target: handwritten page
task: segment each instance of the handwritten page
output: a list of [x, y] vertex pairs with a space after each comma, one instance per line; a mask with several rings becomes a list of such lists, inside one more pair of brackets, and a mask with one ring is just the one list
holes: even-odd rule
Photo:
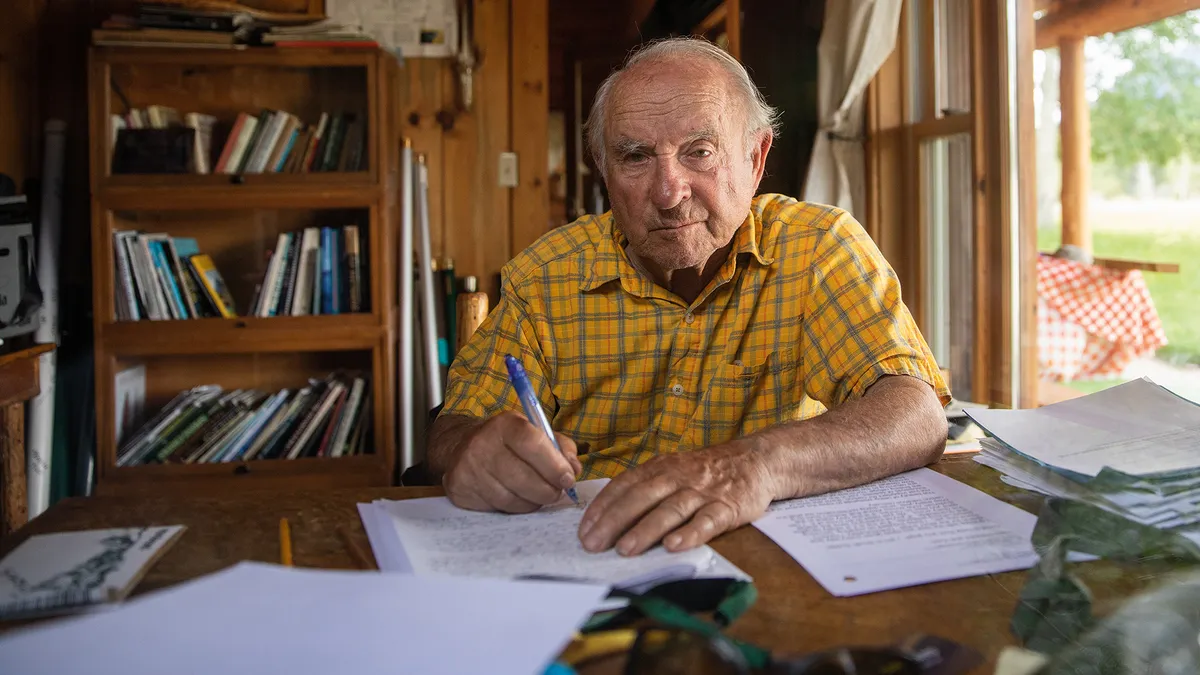
[[925, 467], [858, 487], [807, 498], [778, 502], [754, 525], [787, 552], [827, 590], [836, 596], [849, 596], [957, 578], [1029, 568], [1038, 560], [1029, 540], [1037, 517]]
[[[727, 575], [748, 578], [707, 546], [673, 554], [658, 546], [637, 557], [623, 557], [614, 550], [593, 554], [582, 548], [577, 532], [587, 504], [606, 483], [607, 479], [579, 482], [577, 489], [582, 505], [575, 505], [564, 496], [559, 502], [527, 515], [476, 512], [456, 508], [447, 498], [433, 498], [375, 502], [375, 515], [363, 517], [374, 550], [383, 570], [393, 566], [397, 571], [506, 578], [551, 577], [583, 579], [623, 586], [634, 586], [659, 580], [697, 576]], [[380, 522], [380, 512], [390, 521], [391, 533]]]
[[1143, 377], [1084, 397], [1047, 406], [1023, 410], [981, 409], [968, 411], [969, 416], [979, 425], [1017, 451], [1045, 465], [1084, 477], [1094, 477], [1106, 466], [1131, 475], [1153, 476], [1200, 470], [1200, 407]]
[[242, 563], [226, 570], [136, 599], [113, 611], [9, 632], [0, 636], [0, 672], [28, 675], [111, 672], [127, 675], [159, 675], [163, 673], [288, 673], [292, 675], [354, 673], [358, 675], [494, 673], [520, 675], [543, 672], [608, 590], [603, 585], [433, 577], [279, 567], [258, 563]]

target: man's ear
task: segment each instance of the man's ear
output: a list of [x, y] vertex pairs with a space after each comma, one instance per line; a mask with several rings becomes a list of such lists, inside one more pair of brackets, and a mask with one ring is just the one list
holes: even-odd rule
[[750, 159], [752, 163], [754, 174], [754, 190], [756, 194], [765, 171], [766, 159], [773, 142], [773, 133], [769, 128], [763, 131], [752, 141]]

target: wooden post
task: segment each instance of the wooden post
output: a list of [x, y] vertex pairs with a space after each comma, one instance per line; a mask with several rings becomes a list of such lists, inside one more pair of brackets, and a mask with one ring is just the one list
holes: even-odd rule
[[1086, 75], [1084, 47], [1085, 37], [1065, 37], [1059, 42], [1061, 63], [1060, 77], [1062, 164], [1061, 208], [1062, 212], [1062, 244], [1079, 246], [1088, 253], [1093, 252], [1088, 220], [1087, 203], [1090, 186], [1090, 150], [1091, 146], [1089, 109], [1086, 94]]
[[0, 515], [0, 536], [7, 535], [22, 526], [27, 520], [26, 473], [24, 409], [24, 402], [16, 402], [0, 407]]

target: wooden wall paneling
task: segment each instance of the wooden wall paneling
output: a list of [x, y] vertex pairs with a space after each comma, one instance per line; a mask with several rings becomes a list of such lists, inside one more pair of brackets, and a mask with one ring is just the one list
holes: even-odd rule
[[[443, 140], [446, 201], [444, 205], [447, 223], [446, 254], [454, 258], [459, 275], [474, 275], [480, 278], [480, 290], [488, 292], [494, 306], [499, 296], [499, 271], [512, 255], [510, 234], [511, 194], [509, 189], [499, 187], [497, 179], [499, 153], [509, 148], [509, 0], [474, 0], [473, 28], [479, 58], [474, 77], [474, 104], [472, 112], [458, 115], [453, 128], [445, 132]], [[444, 72], [444, 87], [457, 87], [458, 78], [451, 70]]]
[[399, 132], [393, 146], [399, 149], [403, 136], [412, 139], [414, 153], [425, 153], [429, 179], [429, 210], [431, 251], [436, 258], [444, 255], [448, 225], [445, 207], [447, 189], [451, 183], [447, 180], [444, 160], [443, 131], [437, 115], [452, 106], [456, 89], [446, 89], [454, 81], [447, 81], [446, 74], [454, 69], [449, 61], [442, 59], [411, 58], [404, 61], [400, 69], [397, 91], [395, 125]]
[[549, 138], [549, 0], [516, 0], [512, 3], [511, 32], [511, 148], [519, 158], [518, 186], [512, 192], [511, 248], [514, 255], [521, 251], [550, 229], [550, 213], [548, 168]]
[[45, 5], [44, 0], [10, 0], [10, 5], [5, 11], [5, 20], [0, 23], [0, 173], [6, 174], [16, 182], [19, 192], [26, 178], [37, 173], [38, 164], [34, 159], [40, 136], [38, 106], [40, 81], [36, 76], [38, 61], [38, 28]]

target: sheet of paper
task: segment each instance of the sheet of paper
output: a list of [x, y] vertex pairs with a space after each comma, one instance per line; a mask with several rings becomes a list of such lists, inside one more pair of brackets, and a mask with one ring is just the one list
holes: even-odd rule
[[448, 57], [456, 54], [458, 47], [458, 18], [454, 0], [326, 0], [325, 9], [327, 16], [335, 22], [369, 35], [387, 49], [397, 51], [400, 57]]
[[971, 418], [1010, 447], [1044, 464], [1086, 477], [1094, 477], [1106, 466], [1131, 475], [1152, 476], [1200, 469], [1200, 407], [1143, 378], [1087, 396], [1033, 409], [1015, 410], [986, 409], [968, 411]]
[[351, 673], [358, 675], [497, 673], [519, 675], [541, 673], [608, 590], [605, 586], [539, 582], [523, 582], [291, 568], [245, 562], [226, 570], [139, 598], [111, 612], [37, 626], [0, 635], [0, 672], [29, 675], [112, 672], [124, 675], [160, 675], [164, 673], [286, 673], [293, 675]]
[[1029, 568], [1038, 560], [1029, 539], [1036, 522], [1036, 516], [924, 467], [862, 486], [818, 496], [775, 503], [755, 526], [785, 550], [834, 596], [849, 596], [957, 578]]
[[[607, 478], [581, 482], [576, 487], [582, 505], [576, 506], [564, 496], [558, 503], [529, 514], [482, 513], [456, 508], [446, 497], [373, 502], [377, 514], [363, 517], [375, 521], [367, 530], [377, 557], [395, 565], [393, 571], [507, 578], [538, 576], [583, 579], [623, 586], [680, 578], [718, 574], [749, 578], [708, 546], [673, 554], [658, 546], [637, 557], [622, 557], [614, 549], [599, 554], [584, 551], [576, 533], [587, 504], [607, 482]], [[394, 532], [385, 532], [378, 512], [384, 513]]]

